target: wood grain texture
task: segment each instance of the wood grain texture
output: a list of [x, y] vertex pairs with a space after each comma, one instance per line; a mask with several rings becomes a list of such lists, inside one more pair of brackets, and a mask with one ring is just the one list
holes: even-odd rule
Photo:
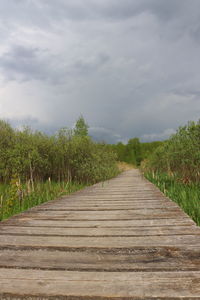
[[195, 224], [176, 204], [166, 197], [152, 184], [143, 178], [138, 170], [130, 170], [111, 180], [88, 187], [71, 195], [40, 205], [0, 223], [0, 299], [66, 299], [70, 300], [81, 299], [93, 300], [114, 299], [146, 299], [200, 299], [200, 230]]

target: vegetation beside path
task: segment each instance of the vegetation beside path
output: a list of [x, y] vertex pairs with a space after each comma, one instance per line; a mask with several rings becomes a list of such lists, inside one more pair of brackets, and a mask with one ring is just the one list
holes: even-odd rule
[[88, 126], [82, 116], [77, 121], [74, 129], [61, 128], [55, 135], [48, 135], [38, 131], [33, 131], [27, 127], [22, 130], [13, 129], [6, 121], [0, 121], [0, 218], [1, 220], [26, 209], [62, 195], [79, 189], [87, 185], [106, 180], [115, 176], [120, 172], [116, 163], [116, 154], [110, 146], [104, 143], [95, 143], [88, 135]]
[[182, 182], [175, 177], [169, 175], [165, 173], [160, 173], [146, 172], [145, 175], [146, 178], [153, 183], [168, 197], [174, 201], [182, 208], [184, 212], [190, 216], [196, 223], [196, 224], [200, 226], [200, 184], [196, 184], [192, 183], [186, 184]]
[[43, 182], [38, 182], [34, 183], [34, 190], [31, 189], [29, 183], [20, 184], [17, 178], [16, 179], [12, 179], [11, 183], [7, 185], [0, 185], [1, 202], [0, 205], [0, 220], [6, 219], [11, 216], [48, 201], [55, 199], [64, 195], [69, 194], [78, 190], [84, 187], [86, 185], [82, 184], [73, 182], [53, 182], [49, 181]]
[[158, 186], [166, 195], [179, 204], [186, 213], [200, 226], [200, 121], [198, 122], [190, 122], [185, 126], [181, 127], [177, 130], [176, 134], [172, 135], [170, 139], [166, 141], [159, 147], [155, 151], [142, 165], [142, 168], [146, 178]]

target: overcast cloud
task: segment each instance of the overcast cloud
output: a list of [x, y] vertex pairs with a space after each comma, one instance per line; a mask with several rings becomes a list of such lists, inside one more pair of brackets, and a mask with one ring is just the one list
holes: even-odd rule
[[11, 0], [0, 0], [0, 118], [8, 120], [15, 126], [19, 127], [23, 124], [28, 124], [37, 129], [53, 132], [58, 128], [66, 126], [72, 127], [76, 119], [82, 114], [90, 126], [90, 134], [98, 139], [110, 142], [126, 141], [130, 138], [136, 136], [145, 141], [165, 139], [181, 125], [185, 124], [190, 120], [198, 120], [200, 116], [200, 0], [194, 0]]

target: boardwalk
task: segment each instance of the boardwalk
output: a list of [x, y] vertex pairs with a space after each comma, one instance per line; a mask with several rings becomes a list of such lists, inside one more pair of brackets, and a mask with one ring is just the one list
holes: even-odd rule
[[102, 299], [200, 299], [200, 230], [186, 214], [182, 212], [178, 206], [163, 195], [159, 190], [146, 180], [142, 178], [138, 170], [130, 170], [103, 184], [98, 184], [58, 200], [47, 203], [3, 222], [0, 227], [0, 299], [88, 299], [93, 300]]

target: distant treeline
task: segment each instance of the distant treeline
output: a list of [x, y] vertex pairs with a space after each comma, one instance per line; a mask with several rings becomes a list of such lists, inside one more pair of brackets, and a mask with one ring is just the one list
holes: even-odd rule
[[43, 181], [49, 179], [56, 181], [74, 181], [84, 183], [94, 183], [115, 176], [118, 172], [116, 164], [116, 154], [110, 146], [103, 143], [95, 143], [88, 135], [88, 126], [82, 116], [78, 120], [74, 129], [68, 129], [64, 128], [59, 130], [55, 135], [50, 136], [39, 131], [33, 131], [29, 128], [24, 128], [24, 130], [18, 130], [11, 127], [11, 125], [4, 121], [0, 120], [0, 183], [7, 183], [11, 181], [13, 177], [17, 177], [23, 182], [29, 181], [32, 183], [35, 181]]
[[159, 141], [149, 142], [143, 143], [137, 138], [133, 138], [129, 140], [127, 144], [124, 144], [120, 142], [117, 144], [112, 146], [113, 150], [115, 150], [117, 154], [117, 158], [119, 161], [123, 161], [127, 163], [132, 164], [136, 166], [139, 166], [143, 160], [147, 159], [157, 148], [163, 144], [163, 142]]

